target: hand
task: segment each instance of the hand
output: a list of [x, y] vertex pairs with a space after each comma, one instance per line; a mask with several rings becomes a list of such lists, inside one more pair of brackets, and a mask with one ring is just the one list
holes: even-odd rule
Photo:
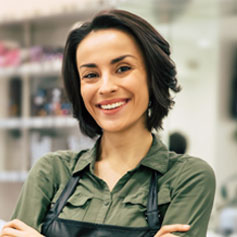
[[27, 225], [23, 222], [17, 219], [15, 219], [5, 224], [2, 229], [0, 233], [0, 237], [45, 237], [31, 227]]
[[175, 224], [171, 225], [168, 225], [162, 226], [160, 230], [158, 231], [154, 237], [177, 237], [176, 235], [170, 234], [177, 231], [180, 232], [185, 232], [189, 230], [190, 228], [190, 226], [189, 225], [179, 224]]

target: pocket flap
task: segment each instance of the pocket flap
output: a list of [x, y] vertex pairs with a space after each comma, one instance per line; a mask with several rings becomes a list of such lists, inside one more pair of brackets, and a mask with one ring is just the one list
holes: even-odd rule
[[148, 193], [146, 190], [141, 190], [143, 191], [138, 190], [140, 191], [129, 195], [124, 198], [123, 203], [137, 204], [141, 204], [141, 205], [145, 206], [147, 205], [147, 201]]
[[166, 204], [171, 202], [170, 189], [167, 187], [161, 187], [158, 193], [158, 205]]
[[[67, 201], [67, 203], [69, 203], [74, 206], [83, 206], [87, 201], [93, 197], [92, 195], [88, 195], [82, 194], [78, 193], [80, 194], [72, 194], [72, 195]], [[64, 189], [64, 187], [60, 187], [55, 194], [51, 202], [53, 204], [55, 204], [58, 199], [63, 191]]]
[[[137, 192], [134, 194], [129, 195], [124, 198], [123, 203], [140, 204], [144, 206], [148, 205], [147, 204], [148, 196], [149, 195], [147, 191], [143, 191], [141, 192]], [[158, 205], [161, 205], [166, 204], [171, 202], [170, 189], [167, 187], [163, 187], [159, 190], [158, 195]]]
[[85, 204], [88, 200], [92, 199], [92, 195], [89, 195], [79, 194], [77, 195], [73, 195], [70, 197], [69, 198], [67, 201], [67, 203], [72, 205], [75, 206], [79, 206], [77, 207], [81, 206], [85, 205]]

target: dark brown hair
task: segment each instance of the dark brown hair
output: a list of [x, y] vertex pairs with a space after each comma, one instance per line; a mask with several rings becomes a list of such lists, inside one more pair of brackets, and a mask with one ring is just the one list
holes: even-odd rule
[[76, 51], [79, 44], [90, 32], [102, 29], [106, 29], [113, 28], [121, 30], [132, 35], [140, 47], [144, 57], [148, 76], [149, 96], [150, 97], [149, 108], [150, 112], [146, 122], [148, 130], [162, 128], [162, 120], [168, 113], [174, 103], [174, 102], [170, 94], [170, 89], [176, 92], [180, 91], [180, 87], [177, 85], [175, 64], [173, 62], [170, 57], [170, 48], [168, 42], [159, 34], [155, 28], [142, 18], [130, 12], [122, 10], [107, 10], [109, 11], [104, 11], [95, 16], [91, 21], [86, 22], [79, 27], [71, 31], [67, 39], [64, 52], [63, 63], [63, 75], [64, 85], [69, 99], [72, 104], [73, 112], [73, 116], [78, 119], [81, 131], [85, 134], [92, 138], [102, 133], [102, 129], [98, 125], [85, 107], [80, 91], [80, 80], [76, 62]]

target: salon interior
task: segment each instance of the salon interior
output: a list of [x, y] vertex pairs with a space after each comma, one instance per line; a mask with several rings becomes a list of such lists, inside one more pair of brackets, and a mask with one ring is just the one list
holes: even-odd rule
[[159, 133], [165, 143], [169, 146], [171, 133], [182, 133], [187, 142], [186, 153], [206, 160], [215, 171], [217, 184], [215, 199], [208, 230], [208, 237], [237, 236], [237, 0], [81, 0], [43, 0], [39, 1], [25, 0], [0, 0], [0, 156], [0, 226], [9, 220], [17, 201], [18, 196], [29, 171], [35, 162], [44, 154], [51, 151], [66, 149], [78, 150], [92, 146], [94, 141], [82, 135], [78, 129], [77, 121], [72, 118], [70, 105], [62, 88], [61, 75], [61, 67], [63, 48], [67, 34], [74, 24], [79, 24], [94, 15], [99, 10], [114, 8], [129, 10], [147, 19], [168, 41], [171, 47], [171, 56], [177, 67], [177, 77], [182, 87], [182, 91], [174, 96], [176, 104], [164, 122], [164, 129]]

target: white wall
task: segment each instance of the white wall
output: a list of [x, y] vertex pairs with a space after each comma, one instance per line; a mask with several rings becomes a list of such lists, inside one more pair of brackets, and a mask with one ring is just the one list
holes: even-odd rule
[[182, 91], [174, 96], [176, 103], [168, 119], [168, 129], [171, 131], [177, 130], [181, 131], [187, 136], [189, 144], [187, 152], [194, 156], [200, 157], [205, 160], [216, 170], [216, 131], [218, 100], [218, 85], [219, 77], [218, 73], [219, 49], [219, 25], [215, 16], [206, 18], [198, 17], [194, 19], [186, 16], [173, 24], [170, 35], [172, 48], [172, 57], [176, 63], [177, 69], [177, 77], [182, 87]]
[[[237, 121], [230, 117], [229, 108], [230, 100], [231, 84], [233, 69], [233, 60], [234, 52], [237, 53], [237, 33], [236, 29], [237, 23], [237, 16], [233, 17], [223, 17], [220, 22], [220, 51], [218, 69], [219, 67], [219, 73], [218, 104], [219, 104], [217, 117], [216, 136], [216, 167], [220, 184], [227, 179], [230, 175], [237, 174], [237, 140], [234, 139], [234, 134], [237, 130]], [[237, 188], [237, 179], [233, 187], [229, 187], [230, 189]], [[235, 70], [237, 70], [237, 65], [235, 65]]]
[[[168, 119], [168, 127], [170, 131], [179, 130], [184, 132], [188, 137], [190, 144], [188, 151], [191, 155], [197, 156], [206, 160], [215, 170], [217, 181], [217, 189], [213, 212], [212, 224], [216, 225], [221, 208], [225, 203], [220, 194], [220, 188], [232, 174], [237, 175], [237, 140], [234, 139], [234, 133], [237, 132], [237, 121], [231, 118], [229, 110], [230, 102], [230, 84], [232, 79], [233, 53], [234, 45], [237, 49], [237, 33], [236, 29], [237, 23], [237, 16], [233, 17], [223, 16], [216, 16], [216, 17], [192, 20], [175, 23], [172, 27], [171, 35], [174, 58], [177, 65], [178, 78], [184, 89], [176, 97], [176, 104]], [[228, 184], [228, 190], [232, 198], [236, 195], [237, 187], [237, 180]]]

